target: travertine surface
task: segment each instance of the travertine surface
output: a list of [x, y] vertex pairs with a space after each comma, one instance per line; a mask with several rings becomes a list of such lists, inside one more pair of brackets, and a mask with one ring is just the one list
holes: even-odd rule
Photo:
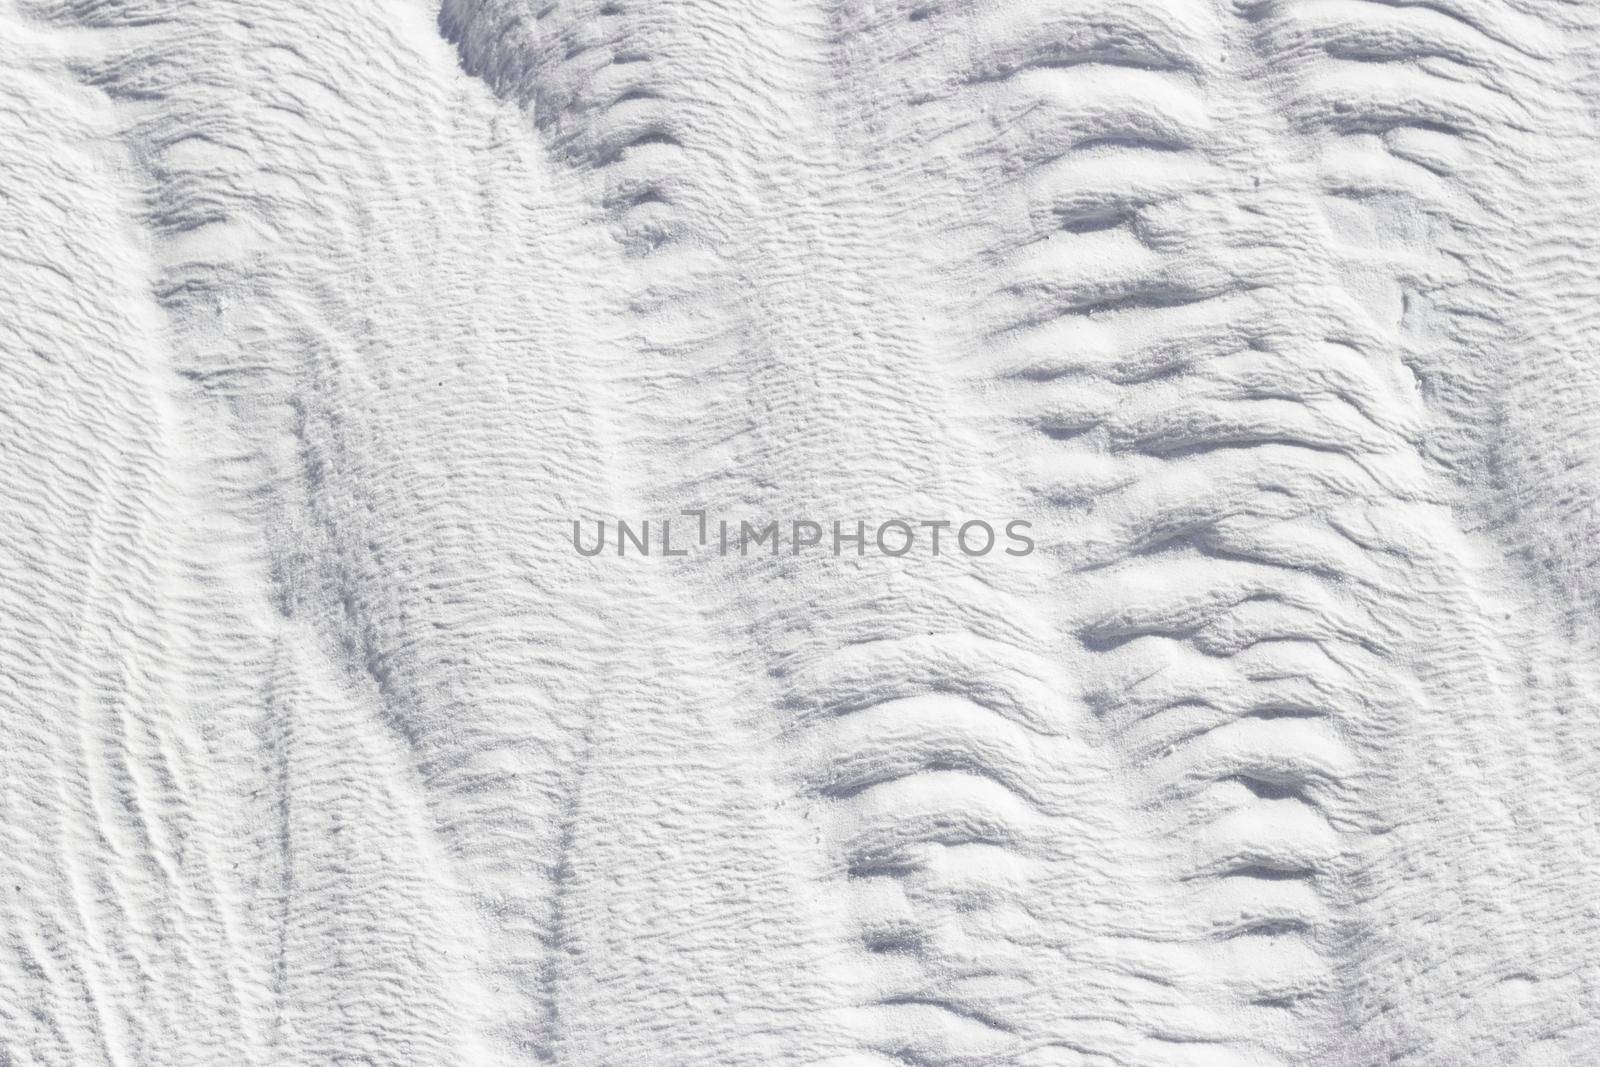
[[[1600, 7], [1552, 0], [0, 0], [0, 1065], [1351, 1065], [1591, 1065], [1600, 1051]], [[957, 532], [976, 519], [999, 533], [981, 556]]]

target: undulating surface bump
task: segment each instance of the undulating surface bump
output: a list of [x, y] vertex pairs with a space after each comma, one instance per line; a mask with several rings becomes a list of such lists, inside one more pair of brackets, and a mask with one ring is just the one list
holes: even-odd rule
[[1600, 13], [1558, 0], [349, 0], [0, 0], [0, 1065], [884, 1065], [1587, 1064], [1600, 1060], [1600, 522], [1600, 177]]

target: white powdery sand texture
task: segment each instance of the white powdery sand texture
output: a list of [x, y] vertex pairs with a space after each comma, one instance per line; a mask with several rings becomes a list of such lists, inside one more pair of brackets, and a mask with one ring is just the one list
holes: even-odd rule
[[[0, 0], [0, 1067], [936, 1065], [1593, 1065], [1600, 1046], [1600, 7], [1551, 0]], [[711, 551], [686, 511], [780, 527], [779, 551]], [[951, 541], [962, 521], [1023, 522], [1036, 550], [968, 555]], [[904, 556], [879, 552], [872, 531], [899, 518], [919, 540]], [[618, 552], [616, 520], [652, 526], [650, 552]], [[573, 521], [612, 536], [597, 556], [574, 551]], [[821, 547], [796, 551], [792, 522], [816, 521]], [[830, 552], [834, 520], [870, 543]]]

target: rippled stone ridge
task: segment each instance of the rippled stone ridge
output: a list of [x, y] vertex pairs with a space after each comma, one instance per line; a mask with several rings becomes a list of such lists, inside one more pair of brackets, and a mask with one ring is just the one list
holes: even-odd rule
[[[1600, 8], [1547, 0], [0, 0], [0, 1067], [939, 1065], [1573, 1065], [1600, 1064]], [[1030, 551], [970, 553], [955, 533], [966, 520], [1026, 524]], [[871, 532], [896, 519], [921, 538], [949, 519], [942, 551], [881, 552]], [[716, 552], [719, 523], [779, 526], [781, 539]], [[574, 523], [612, 535], [600, 552], [574, 551]], [[797, 521], [818, 525], [818, 551], [793, 543]], [[863, 522], [863, 546], [828, 544]]]

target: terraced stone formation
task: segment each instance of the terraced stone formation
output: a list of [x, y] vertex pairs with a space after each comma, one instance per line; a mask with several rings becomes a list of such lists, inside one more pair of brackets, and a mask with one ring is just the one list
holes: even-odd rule
[[[1324, 1064], [1591, 1063], [1597, 995], [1594, 497], [1597, 17], [1583, 5], [1524, 0], [1312, 0], [1187, 4], [1132, 0], [352, 0], [35, 0], [0, 5], [1, 285], [0, 554], [0, 1064]], [[687, 544], [699, 514], [753, 525], [1028, 521], [1037, 552], [878, 552], [574, 553], [572, 522], [665, 522]]]

